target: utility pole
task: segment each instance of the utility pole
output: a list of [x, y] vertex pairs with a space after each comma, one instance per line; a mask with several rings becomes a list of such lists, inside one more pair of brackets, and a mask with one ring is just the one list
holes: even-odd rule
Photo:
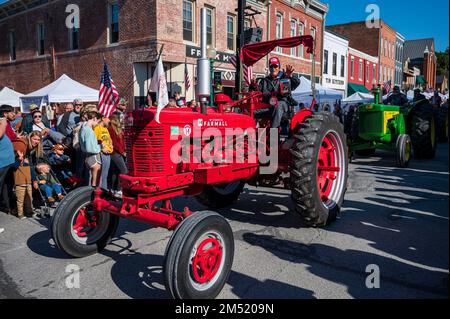
[[241, 49], [244, 44], [245, 20], [246, 0], [238, 0], [238, 26], [236, 52], [236, 65], [235, 88], [235, 93], [241, 92], [242, 64], [240, 58]]

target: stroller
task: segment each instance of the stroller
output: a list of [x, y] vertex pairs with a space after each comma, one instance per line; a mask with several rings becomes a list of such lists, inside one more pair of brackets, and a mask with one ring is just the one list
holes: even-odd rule
[[[61, 200], [56, 200], [52, 202], [49, 201], [45, 193], [44, 193], [39, 186], [37, 189], [33, 187], [33, 207], [35, 207], [35, 212], [38, 217], [43, 218], [51, 217], [59, 204]], [[64, 185], [58, 178], [56, 173], [51, 169], [50, 174], [51, 176], [57, 184], [61, 185], [61, 190], [63, 197], [67, 196], [68, 192], [73, 189], [67, 189]], [[41, 162], [42, 164], [46, 164], [50, 166], [47, 162]]]

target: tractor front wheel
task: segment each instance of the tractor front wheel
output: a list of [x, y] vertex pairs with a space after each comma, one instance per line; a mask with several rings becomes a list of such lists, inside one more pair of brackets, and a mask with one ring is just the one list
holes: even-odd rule
[[196, 198], [199, 203], [209, 208], [223, 208], [228, 206], [237, 201], [245, 186], [245, 182], [241, 181], [237, 181], [231, 183], [219, 185], [211, 186], [206, 186], [202, 194], [198, 195]]
[[405, 134], [401, 134], [400, 136], [399, 134], [396, 144], [396, 162], [398, 167], [405, 168], [409, 166], [409, 164], [411, 157], [412, 144], [409, 136]]
[[291, 183], [292, 197], [297, 211], [305, 224], [309, 226], [326, 226], [335, 220], [343, 203], [347, 186], [348, 170], [348, 149], [342, 125], [334, 115], [326, 113], [318, 113], [306, 119], [299, 132], [295, 135], [296, 141], [292, 150], [293, 160], [291, 167]]
[[52, 217], [51, 224], [52, 237], [58, 248], [73, 257], [78, 258], [85, 257], [101, 251], [109, 244], [117, 229], [120, 217], [104, 212], [95, 212], [92, 205], [92, 201], [94, 196], [94, 189], [91, 187], [82, 187], [71, 192], [64, 199], [56, 209]]
[[221, 216], [212, 212], [205, 211], [195, 213], [183, 221], [175, 231], [170, 240], [166, 250], [164, 264], [164, 276], [166, 289], [173, 298], [180, 299], [213, 299], [221, 292], [230, 274], [234, 256], [234, 240], [231, 228], [227, 221]]

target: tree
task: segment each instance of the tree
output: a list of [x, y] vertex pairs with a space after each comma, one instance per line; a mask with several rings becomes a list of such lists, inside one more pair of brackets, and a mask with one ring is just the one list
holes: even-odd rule
[[436, 52], [437, 60], [437, 75], [446, 75], [448, 78], [449, 74], [449, 49], [448, 46], [444, 52]]

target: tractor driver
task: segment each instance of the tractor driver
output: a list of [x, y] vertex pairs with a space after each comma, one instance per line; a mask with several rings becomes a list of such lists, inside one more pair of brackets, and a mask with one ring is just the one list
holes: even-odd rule
[[[275, 96], [279, 103], [274, 108], [272, 115], [271, 128], [280, 128], [283, 117], [290, 111], [290, 109], [298, 105], [296, 101], [292, 97], [291, 91], [295, 90], [300, 84], [300, 80], [293, 74], [294, 70], [292, 66], [287, 65], [285, 71], [281, 69], [281, 65], [280, 60], [276, 57], [272, 57], [269, 61], [270, 74], [266, 77], [259, 80], [259, 84], [253, 81], [250, 90], [256, 90], [265, 93], [263, 100], [264, 103], [270, 104], [270, 100]], [[289, 93], [283, 94], [281, 92], [281, 81], [287, 79], [290, 83], [290, 89]]]
[[399, 86], [395, 86], [393, 90], [393, 93], [389, 96], [385, 102], [385, 104], [395, 105], [396, 106], [403, 106], [408, 103], [408, 100], [405, 94], [401, 93], [400, 90]]

